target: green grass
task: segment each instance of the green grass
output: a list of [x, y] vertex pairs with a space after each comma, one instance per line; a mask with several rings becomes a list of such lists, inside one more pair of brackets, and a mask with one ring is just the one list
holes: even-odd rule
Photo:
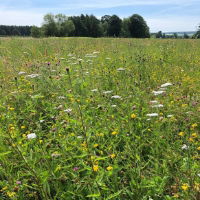
[[[64, 200], [100, 199], [133, 200], [170, 200], [174, 199], [187, 200], [196, 200], [200, 199], [200, 110], [200, 40], [108, 39], [76, 38], [57, 38], [41, 39], [19, 38], [1, 38], [0, 43], [0, 168], [0, 199], [27, 200], [47, 199]], [[161, 85], [168, 82], [173, 84], [162, 94], [155, 96], [152, 92], [159, 90]], [[147, 117], [152, 113], [158, 113], [156, 117]], [[37, 138], [28, 139], [31, 133]], [[162, 104], [160, 108], [151, 106]], [[149, 102], [157, 100], [155, 104]], [[37, 76], [31, 78], [31, 74]]]

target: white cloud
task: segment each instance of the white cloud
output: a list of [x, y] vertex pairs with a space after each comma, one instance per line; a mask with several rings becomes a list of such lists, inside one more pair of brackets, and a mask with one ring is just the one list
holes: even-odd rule
[[0, 24], [3, 25], [35, 25], [40, 26], [43, 18], [43, 14], [32, 11], [21, 11], [15, 10], [17, 11], [12, 10], [10, 11], [0, 10]]
[[145, 18], [149, 27], [151, 32], [157, 32], [161, 30], [161, 31], [166, 32], [172, 32], [191, 31], [196, 31], [197, 27], [200, 22], [199, 18], [198, 17], [188, 16], [179, 17], [175, 16], [167, 16], [165, 17], [161, 17], [149, 18], [147, 17]]

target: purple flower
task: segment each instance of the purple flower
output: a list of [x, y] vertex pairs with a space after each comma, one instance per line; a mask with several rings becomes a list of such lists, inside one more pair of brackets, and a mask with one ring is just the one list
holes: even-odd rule
[[74, 171], [78, 171], [80, 169], [78, 167], [74, 167], [73, 170]]
[[16, 181], [16, 182], [17, 185], [21, 185], [23, 183], [20, 181]]

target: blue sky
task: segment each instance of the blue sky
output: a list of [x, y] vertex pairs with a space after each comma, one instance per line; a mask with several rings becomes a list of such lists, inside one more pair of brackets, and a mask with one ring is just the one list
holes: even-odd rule
[[127, 17], [133, 14], [139, 14], [144, 17], [147, 23], [150, 28], [151, 32], [156, 32], [160, 30], [164, 32], [187, 31], [195, 31], [200, 23], [200, 0], [105, 0], [85, 0], [87, 1], [75, 0], [71, 1], [67, 0], [0, 0], [0, 24], [11, 25], [36, 25], [40, 26], [42, 23], [44, 14], [48, 13], [50, 12], [54, 14], [61, 13], [68, 15], [66, 16], [85, 14], [93, 14], [99, 18], [106, 14], [116, 14], [122, 18]]

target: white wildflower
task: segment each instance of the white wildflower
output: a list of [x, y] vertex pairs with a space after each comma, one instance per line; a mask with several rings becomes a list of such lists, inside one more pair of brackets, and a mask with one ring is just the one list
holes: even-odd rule
[[121, 96], [115, 95], [110, 98], [114, 99], [121, 99]]
[[184, 145], [180, 148], [183, 150], [186, 150], [190, 148], [185, 144], [182, 144]]
[[92, 89], [91, 91], [93, 92], [97, 92], [99, 90], [97, 89]]
[[31, 133], [27, 135], [27, 139], [33, 139], [37, 137], [35, 133]]
[[42, 123], [46, 120], [40, 120], [40, 123]]
[[152, 108], [158, 108], [165, 107], [161, 104], [157, 104], [159, 105], [153, 105]]
[[160, 94], [162, 94], [166, 92], [164, 91], [153, 91], [152, 93], [156, 96]]
[[38, 74], [31, 74], [26, 76], [29, 78], [35, 78], [41, 76]]
[[72, 111], [73, 110], [69, 108], [69, 109], [64, 110], [64, 112], [71, 113]]
[[156, 100], [154, 100], [149, 102], [152, 104], [157, 104], [159, 102]]
[[109, 94], [113, 92], [114, 91], [104, 91], [103, 94]]
[[169, 118], [173, 117], [173, 115], [167, 115], [168, 119]]
[[26, 72], [21, 71], [17, 74], [20, 75], [26, 74]]
[[158, 116], [158, 113], [151, 113], [146, 115], [146, 116], [150, 117], [154, 117]]
[[165, 87], [172, 86], [172, 83], [167, 82], [167, 83], [161, 85], [161, 87]]
[[58, 99], [65, 99], [65, 97], [63, 96], [59, 96]]
[[117, 105], [111, 105], [112, 109], [113, 108], [117, 107]]

